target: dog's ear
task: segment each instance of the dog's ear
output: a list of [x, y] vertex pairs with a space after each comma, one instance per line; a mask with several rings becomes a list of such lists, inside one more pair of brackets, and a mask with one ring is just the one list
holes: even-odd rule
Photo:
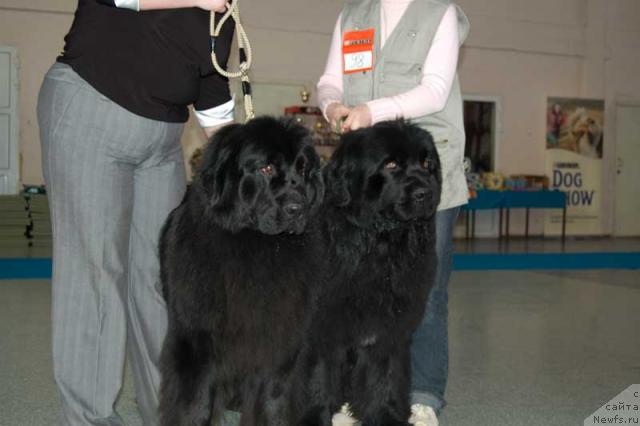
[[325, 183], [319, 158], [312, 145], [311, 144], [306, 148], [308, 151], [307, 157], [311, 163], [311, 169], [307, 178], [307, 191], [310, 202], [311, 213], [314, 214], [320, 207], [324, 201], [325, 191]]
[[433, 172], [437, 179], [439, 187], [442, 181], [441, 167], [441, 163], [439, 155], [436, 146], [435, 142], [431, 133], [418, 127], [419, 126], [412, 125], [413, 133], [414, 131], [415, 136], [426, 149], [427, 150], [430, 162], [432, 164], [432, 168]]
[[233, 124], [224, 127], [216, 132], [210, 141], [205, 152], [201, 166], [197, 175], [198, 182], [206, 195], [208, 200], [209, 207], [215, 207], [223, 198], [229, 174], [230, 161], [234, 155], [233, 142], [234, 136], [239, 130], [241, 124]]
[[342, 157], [339, 152], [335, 152], [333, 157], [324, 168], [324, 177], [326, 196], [327, 201], [331, 204], [340, 207], [347, 206], [351, 201], [351, 195], [349, 190], [348, 173], [347, 167]]

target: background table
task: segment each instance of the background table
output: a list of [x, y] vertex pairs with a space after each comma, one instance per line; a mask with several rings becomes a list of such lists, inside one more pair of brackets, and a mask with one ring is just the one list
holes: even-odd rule
[[[561, 239], [564, 244], [566, 233], [566, 196], [564, 192], [555, 190], [551, 191], [547, 190], [537, 191], [506, 191], [478, 190], [476, 198], [470, 199], [468, 204], [462, 207], [465, 212], [465, 230], [467, 239], [475, 237], [475, 214], [477, 210], [482, 210], [499, 209], [499, 238], [503, 238], [503, 222], [507, 222], [504, 236], [509, 239], [510, 215], [510, 209], [515, 208], [526, 208], [526, 214], [525, 238], [529, 237], [529, 214], [531, 208], [559, 208], [563, 210], [562, 219], [562, 228]], [[506, 221], [504, 219], [506, 209]]]

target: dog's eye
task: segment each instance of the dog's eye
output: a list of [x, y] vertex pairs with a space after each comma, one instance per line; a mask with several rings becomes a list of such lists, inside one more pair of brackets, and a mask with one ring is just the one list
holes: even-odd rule
[[424, 159], [421, 164], [423, 168], [427, 169], [428, 168], [430, 164], [428, 159]]
[[270, 176], [274, 174], [275, 170], [274, 166], [272, 165], [269, 165], [262, 167], [259, 169], [260, 173], [266, 176]]
[[385, 169], [389, 170], [393, 170], [397, 168], [398, 166], [398, 164], [394, 161], [388, 161], [384, 166]]

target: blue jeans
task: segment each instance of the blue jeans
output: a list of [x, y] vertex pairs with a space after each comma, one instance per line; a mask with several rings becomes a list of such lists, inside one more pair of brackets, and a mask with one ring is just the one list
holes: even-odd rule
[[438, 414], [445, 405], [444, 397], [448, 375], [448, 283], [452, 268], [452, 250], [453, 231], [459, 211], [459, 206], [446, 210], [438, 211], [436, 215], [436, 251], [438, 258], [438, 263], [434, 286], [431, 291], [425, 316], [414, 335], [411, 349], [412, 365], [412, 402], [431, 406]]

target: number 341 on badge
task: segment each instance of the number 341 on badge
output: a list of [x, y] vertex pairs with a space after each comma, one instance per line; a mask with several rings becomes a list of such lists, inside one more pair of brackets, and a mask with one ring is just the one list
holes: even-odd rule
[[374, 57], [373, 53], [374, 49], [375, 29], [371, 29], [356, 31], [348, 31], [344, 33], [343, 40], [343, 70], [344, 74], [369, 71], [373, 69], [374, 61]]

